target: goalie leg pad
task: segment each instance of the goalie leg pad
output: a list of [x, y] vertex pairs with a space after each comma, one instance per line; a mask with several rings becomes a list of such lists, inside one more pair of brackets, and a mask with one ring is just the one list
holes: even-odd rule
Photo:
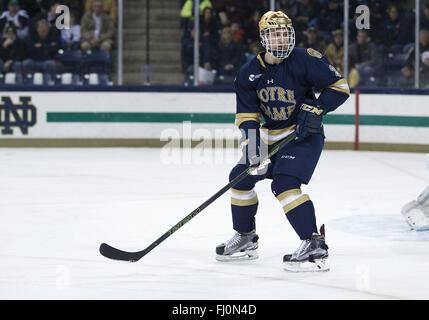
[[421, 206], [425, 207], [429, 207], [429, 186], [418, 196], [417, 201]]
[[402, 208], [401, 213], [405, 218], [407, 223], [409, 224], [411, 228], [417, 231], [422, 231], [429, 230], [429, 206], [423, 206], [418, 202], [414, 200], [407, 204]]

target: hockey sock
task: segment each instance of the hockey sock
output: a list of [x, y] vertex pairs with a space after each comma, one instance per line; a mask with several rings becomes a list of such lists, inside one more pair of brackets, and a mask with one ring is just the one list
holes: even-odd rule
[[255, 227], [254, 218], [256, 214], [258, 205], [258, 199], [256, 193], [253, 189], [249, 191], [238, 190], [236, 189], [231, 189], [231, 205], [233, 225], [234, 230], [241, 232], [248, 232], [256, 228]]
[[288, 220], [301, 240], [308, 239], [313, 233], [317, 233], [317, 227], [314, 207], [312, 202], [307, 194], [303, 194], [300, 188], [301, 184], [298, 178], [286, 175], [276, 175], [272, 183], [272, 191], [281, 204]]
[[[258, 204], [258, 200], [256, 192], [253, 190], [255, 185], [263, 177], [249, 175], [234, 186], [231, 190], [231, 205], [233, 225], [234, 230], [241, 232], [248, 232], [255, 229], [255, 216], [257, 212]], [[238, 175], [244, 171], [247, 167], [244, 165], [239, 164], [233, 168], [229, 176], [229, 181], [231, 181]]]

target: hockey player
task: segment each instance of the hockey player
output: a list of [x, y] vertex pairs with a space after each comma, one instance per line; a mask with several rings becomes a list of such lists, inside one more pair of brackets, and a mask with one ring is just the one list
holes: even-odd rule
[[[261, 41], [265, 50], [240, 68], [234, 83], [236, 94], [236, 124], [242, 131], [243, 158], [232, 170], [229, 177], [230, 181], [242, 172], [251, 164], [258, 163], [259, 157], [295, 130], [297, 134], [297, 139], [283, 148], [272, 158], [271, 162], [263, 172], [248, 176], [231, 189], [231, 201], [233, 228], [236, 232], [232, 238], [216, 247], [216, 259], [222, 261], [257, 259], [258, 238], [255, 228], [255, 217], [258, 206], [258, 199], [254, 187], [257, 182], [267, 178], [272, 179], [271, 188], [283, 209], [286, 217], [299, 237], [303, 242], [295, 252], [284, 256], [284, 268], [289, 271], [329, 271], [327, 264], [328, 248], [325, 242], [324, 227], [318, 233], [313, 203], [308, 195], [301, 192], [301, 184], [308, 184], [318, 161], [324, 145], [323, 116], [343, 104], [350, 94], [347, 82], [322, 54], [313, 49], [295, 48], [295, 35], [291, 19], [281, 11], [269, 11], [263, 15], [259, 23]], [[317, 100], [313, 92], [315, 91], [321, 92]], [[262, 117], [265, 123], [260, 126]]]
[[[417, 198], [417, 199], [412, 201], [407, 204], [402, 208], [401, 213], [405, 218], [407, 222], [413, 230], [420, 231], [424, 231], [429, 230], [429, 185]], [[426, 156], [426, 163], [429, 170], [429, 153]]]

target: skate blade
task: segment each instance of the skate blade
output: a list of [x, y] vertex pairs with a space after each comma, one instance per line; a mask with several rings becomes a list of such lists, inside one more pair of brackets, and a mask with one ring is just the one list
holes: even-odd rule
[[216, 260], [219, 261], [224, 262], [228, 262], [243, 261], [254, 260], [258, 258], [258, 254], [256, 250], [246, 250], [248, 251], [240, 252], [230, 255], [216, 255]]
[[308, 261], [300, 262], [284, 262], [284, 270], [285, 270], [289, 272], [325, 272], [330, 270], [327, 260], [327, 258], [323, 258], [325, 259], [317, 259], [313, 262]]

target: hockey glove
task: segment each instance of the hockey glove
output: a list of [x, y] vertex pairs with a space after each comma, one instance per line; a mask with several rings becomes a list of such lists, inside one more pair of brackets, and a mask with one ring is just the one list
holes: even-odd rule
[[240, 162], [244, 164], [249, 167], [250, 166], [257, 166], [259, 163], [260, 154], [259, 152], [260, 142], [260, 138], [259, 129], [247, 129], [242, 131], [242, 137], [240, 141], [240, 146], [242, 150], [242, 158]]
[[[242, 130], [241, 148], [243, 153], [241, 158], [240, 163], [245, 163], [247, 167], [256, 167], [260, 166], [261, 155], [263, 159], [268, 152], [268, 146], [264, 143], [261, 144], [260, 135], [259, 129], [248, 129], [246, 130]], [[268, 160], [263, 167], [256, 170], [251, 173], [253, 175], [260, 175], [266, 173], [266, 168], [269, 162]]]
[[323, 134], [323, 128], [322, 121], [323, 115], [324, 110], [318, 106], [309, 104], [303, 103], [297, 117], [296, 131], [297, 137], [295, 142], [300, 142], [302, 141], [311, 135], [318, 134]]

